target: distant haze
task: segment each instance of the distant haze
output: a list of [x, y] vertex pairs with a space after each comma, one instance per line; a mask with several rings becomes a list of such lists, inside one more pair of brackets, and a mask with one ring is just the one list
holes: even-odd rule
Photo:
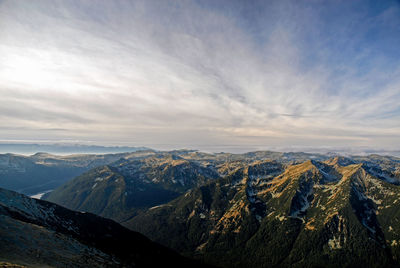
[[143, 146], [159, 149], [188, 148], [213, 151], [250, 151], [268, 148], [371, 148], [375, 150], [400, 150], [400, 6], [399, 1], [272, 1], [215, 1], [211, 0], [165, 1], [120, 1], [2, 0], [0, 4], [0, 140], [5, 143], [42, 142], [46, 141], [134, 147]]
[[133, 152], [141, 150], [149, 150], [149, 148], [141, 147], [114, 146], [113, 147], [107, 146], [90, 145], [70, 144], [14, 144], [10, 143], [8, 144], [0, 143], [0, 153], [10, 153], [19, 154], [30, 155], [41, 152], [46, 153], [61, 155], [78, 154], [99, 154], [116, 153]]
[[388, 155], [400, 157], [400, 150], [375, 149], [370, 147], [354, 147], [350, 148], [346, 147], [315, 147], [299, 146], [285, 147], [249, 146], [230, 145], [220, 146], [203, 146], [198, 148], [194, 147], [179, 148], [175, 148], [171, 145], [160, 145], [154, 148], [142, 147], [116, 146], [87, 145], [81, 144], [70, 144], [66, 143], [62, 144], [49, 144], [51, 143], [40, 144], [24, 143], [26, 144], [8, 143], [0, 143], [0, 154], [12, 153], [13, 154], [32, 155], [38, 153], [46, 153], [58, 155], [85, 154], [108, 154], [119, 153], [154, 150], [158, 151], [179, 150], [190, 150], [199, 151], [207, 153], [221, 153], [221, 152], [238, 154], [259, 151], [292, 152], [301, 152], [333, 155], [341, 155], [345, 156], [358, 155], [368, 155], [373, 154]]

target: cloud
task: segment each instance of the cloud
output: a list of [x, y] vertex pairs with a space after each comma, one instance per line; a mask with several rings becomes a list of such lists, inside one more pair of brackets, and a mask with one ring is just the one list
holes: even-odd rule
[[[389, 146], [399, 141], [400, 68], [396, 66], [400, 55], [392, 46], [400, 37], [393, 37], [398, 26], [400, 9], [394, 2], [378, 8], [340, 1], [325, 2], [263, 1], [250, 5], [239, 2], [155, 1], [64, 1], [2, 1], [0, 5], [0, 121], [0, 134], [5, 139], [32, 139], [33, 135], [53, 140], [69, 138], [96, 141], [100, 143], [129, 143], [143, 145], [169, 144], [169, 147], [222, 145], [227, 144], [249, 146], [305, 145], [310, 146], [331, 145], [356, 146], [360, 145]], [[14, 126], [13, 130], [2, 126]]]

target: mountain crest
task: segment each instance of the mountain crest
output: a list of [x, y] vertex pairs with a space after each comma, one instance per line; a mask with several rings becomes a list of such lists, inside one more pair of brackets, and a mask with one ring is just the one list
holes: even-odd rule
[[[190, 192], [168, 204], [132, 219], [127, 225], [148, 235], [158, 241], [179, 250], [186, 250], [190, 248], [197, 254], [215, 254], [216, 250], [233, 251], [240, 255], [243, 250], [251, 255], [256, 253], [261, 244], [264, 249], [276, 248], [273, 254], [263, 261], [270, 266], [287, 265], [299, 262], [293, 256], [301, 256], [304, 261], [316, 246], [323, 256], [329, 256], [339, 263], [343, 260], [338, 257], [342, 252], [354, 252], [354, 243], [358, 243], [357, 248], [364, 247], [377, 258], [391, 258], [388, 249], [392, 242], [387, 238], [400, 242], [400, 235], [394, 240], [394, 234], [386, 223], [398, 226], [392, 218], [382, 218], [381, 213], [393, 211], [391, 202], [400, 202], [400, 189], [395, 185], [375, 176], [361, 163], [353, 163], [343, 158], [337, 157], [329, 161], [308, 160], [298, 164], [285, 165], [275, 161], [256, 161], [236, 169], [228, 175]], [[180, 238], [186, 241], [188, 248], [175, 245], [157, 235], [152, 236], [149, 225], [153, 221], [161, 221], [157, 226], [163, 234], [175, 226], [186, 226], [188, 231], [181, 234]], [[230, 241], [227, 245], [222, 241]], [[234, 259], [235, 255], [228, 255]]]

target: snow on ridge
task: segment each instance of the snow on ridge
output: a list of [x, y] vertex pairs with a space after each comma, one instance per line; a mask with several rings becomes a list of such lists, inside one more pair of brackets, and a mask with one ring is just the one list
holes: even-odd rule
[[323, 176], [325, 181], [328, 182], [333, 182], [338, 180], [339, 179], [336, 175], [329, 173], [328, 169], [332, 170], [332, 168], [327, 165], [324, 164], [317, 161], [312, 160], [313, 165], [315, 166], [322, 175]]
[[328, 182], [332, 182], [337, 180], [338, 179], [335, 175], [331, 174], [328, 173], [323, 170], [324, 169], [319, 168], [319, 170], [324, 177], [326, 179], [327, 179]]
[[389, 176], [381, 170], [377, 171], [375, 167], [368, 166], [368, 172], [372, 174], [372, 175], [376, 177], [392, 184], [397, 184], [400, 182], [395, 177], [391, 177]]
[[23, 214], [32, 218], [36, 218], [37, 217], [45, 219], [49, 217], [49, 215], [52, 211], [51, 209], [45, 210], [33, 199], [14, 192], [4, 190], [0, 190], [0, 204], [13, 210], [23, 212]]
[[[374, 234], [376, 233], [375, 226], [371, 223], [372, 218], [371, 218], [375, 213], [374, 208], [370, 207], [367, 203], [363, 203], [363, 210], [358, 212], [359, 217], [361, 217], [361, 221], [362, 225], [367, 228], [370, 232]], [[352, 190], [356, 195], [358, 199], [358, 201], [364, 201], [371, 200], [371, 198], [359, 189], [359, 184], [357, 183], [352, 186]]]
[[290, 217], [295, 218], [297, 218], [303, 220], [303, 219], [300, 215], [306, 211], [310, 206], [310, 201], [308, 200], [309, 198], [313, 193], [313, 188], [314, 184], [312, 183], [313, 184], [309, 185], [309, 188], [307, 192], [301, 192], [297, 191], [295, 197], [293, 198], [300, 197], [299, 202], [301, 206], [301, 207], [295, 210], [290, 213]]
[[71, 231], [77, 232], [77, 228], [72, 225], [72, 220], [67, 221], [60, 219], [54, 212], [57, 206], [53, 204], [48, 206], [44, 206], [40, 204], [40, 201], [23, 195], [18, 193], [6, 190], [0, 189], [0, 206], [3, 206], [8, 209], [24, 216], [34, 221], [39, 221], [44, 223], [57, 222], [61, 226]]

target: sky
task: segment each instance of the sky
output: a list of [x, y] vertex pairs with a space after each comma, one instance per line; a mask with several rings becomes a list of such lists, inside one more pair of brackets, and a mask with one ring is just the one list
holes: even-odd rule
[[354, 148], [359, 147], [400, 149], [400, 1], [314, 0], [301, 1], [211, 0], [110, 1], [84, 0], [80, 1], [0, 0], [0, 142], [68, 142], [85, 144], [147, 146], [158, 149], [188, 148], [220, 151], [238, 149], [249, 150], [270, 148], [295, 147]]

